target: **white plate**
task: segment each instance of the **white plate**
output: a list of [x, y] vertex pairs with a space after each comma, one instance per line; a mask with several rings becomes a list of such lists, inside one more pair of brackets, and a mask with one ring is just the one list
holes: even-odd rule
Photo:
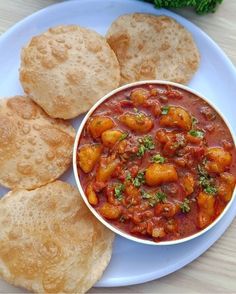
[[[20, 22], [13, 27], [0, 37], [0, 97], [23, 93], [18, 78], [18, 72], [21, 47], [34, 35], [44, 31], [49, 27], [61, 24], [77, 24], [91, 28], [104, 35], [112, 21], [121, 14], [136, 12], [145, 12], [157, 14], [165, 14], [173, 17], [187, 28], [193, 35], [201, 54], [201, 66], [189, 85], [189, 86], [198, 91], [214, 102], [226, 117], [235, 132], [236, 122], [232, 109], [236, 91], [236, 73], [235, 69], [227, 57], [221, 50], [209, 37], [193, 24], [181, 17], [169, 11], [154, 9], [152, 5], [138, 1], [128, 0], [82, 0], [78, 1], [69, 1], [49, 7], [34, 14]], [[186, 243], [172, 246], [156, 246], [140, 245], [120, 237], [116, 238], [111, 262], [102, 278], [96, 285], [105, 287], [131, 285], [144, 282], [164, 276], [179, 269], [196, 258], [204, 252], [221, 236], [232, 221], [236, 214], [236, 202], [235, 200], [228, 212], [216, 226], [204, 235]], [[0, 281], [0, 292], [14, 293], [23, 291]], [[71, 169], [63, 178], [75, 184]], [[0, 195], [4, 194], [7, 190], [0, 187]], [[78, 126], [80, 120], [76, 120], [74, 125]]]

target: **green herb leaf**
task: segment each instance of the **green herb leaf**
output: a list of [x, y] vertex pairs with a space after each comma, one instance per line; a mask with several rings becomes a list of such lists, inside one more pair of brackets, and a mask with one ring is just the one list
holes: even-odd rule
[[139, 157], [143, 157], [145, 153], [146, 149], [144, 145], [140, 144], [142, 145], [139, 145], [137, 155]]
[[194, 117], [192, 117], [192, 125], [194, 126], [198, 123], [198, 119]]
[[145, 183], [145, 172], [143, 171], [141, 172], [139, 172], [136, 177], [135, 177], [133, 181], [133, 185], [136, 187], [140, 187], [141, 185]]
[[162, 203], [166, 202], [167, 198], [167, 195], [165, 193], [161, 192], [157, 192], [155, 195], [156, 198], [158, 202], [162, 202]]
[[161, 109], [161, 114], [164, 115], [168, 114], [169, 110], [170, 107], [168, 106], [163, 106]]
[[128, 172], [126, 176], [126, 181], [131, 181], [132, 179], [130, 172]]
[[142, 193], [142, 198], [148, 200], [148, 204], [152, 207], [154, 207], [156, 205], [157, 201], [156, 197], [155, 196], [155, 195], [149, 193], [143, 190]]
[[145, 199], [149, 199], [153, 197], [153, 195], [150, 195], [152, 194], [145, 192], [147, 191], [142, 190], [142, 198]]
[[153, 162], [162, 164], [167, 160], [159, 154], [157, 154], [153, 156], [151, 160]]
[[151, 194], [143, 190], [142, 191], [142, 197], [143, 199], [147, 199], [150, 206], [153, 207], [158, 203], [162, 203], [166, 202], [167, 198], [167, 195], [166, 194], [162, 192], [158, 192], [155, 194]]
[[199, 130], [191, 130], [190, 129], [189, 134], [194, 137], [203, 138], [204, 136], [204, 132]]
[[120, 138], [119, 141], [121, 141], [127, 138], [128, 137], [128, 133], [123, 133]]
[[154, 144], [152, 136], [148, 135], [149, 136], [145, 136], [142, 141], [143, 141], [143, 143], [145, 147], [147, 150], [151, 150], [155, 148], [155, 144]]
[[190, 210], [190, 205], [189, 207], [190, 202], [188, 198], [183, 199], [185, 200], [180, 204], [181, 211], [184, 213], [188, 213]]
[[210, 177], [210, 176], [206, 170], [205, 170], [203, 166], [199, 165], [198, 164], [199, 181], [199, 183], [202, 187], [204, 191], [205, 192], [209, 194], [213, 195], [217, 194], [218, 191], [214, 184], [214, 179]]
[[124, 184], [119, 184], [117, 185], [116, 186], [114, 190], [115, 194], [115, 196], [120, 202], [123, 198], [123, 193], [125, 188]]
[[147, 151], [151, 150], [155, 148], [155, 144], [154, 144], [152, 136], [146, 136], [142, 138], [141, 138], [138, 140], [139, 144], [137, 155], [138, 157], [142, 157], [145, 153]]
[[219, 4], [223, 2], [223, 0], [144, 0], [148, 2], [153, 2], [157, 8], [168, 8], [166, 9], [174, 8], [178, 8], [189, 7], [194, 8], [197, 14], [207, 14], [205, 13], [215, 12]]
[[212, 186], [208, 185], [210, 186], [206, 186], [208, 187], [204, 188], [204, 192], [208, 193], [209, 194], [213, 195], [217, 194], [218, 191], [216, 187]]

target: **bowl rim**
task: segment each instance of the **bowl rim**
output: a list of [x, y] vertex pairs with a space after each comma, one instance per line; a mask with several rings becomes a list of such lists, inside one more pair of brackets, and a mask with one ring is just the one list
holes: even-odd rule
[[236, 196], [236, 187], [235, 187], [230, 201], [228, 202], [223, 211], [211, 224], [204, 229], [194, 234], [187, 237], [175, 240], [169, 241], [164, 241], [156, 242], [148, 240], [133, 236], [123, 231], [112, 225], [101, 216], [93, 207], [89, 202], [81, 185], [77, 169], [77, 149], [80, 138], [85, 125], [88, 119], [101, 104], [115, 94], [126, 89], [134, 87], [148, 84], [165, 85], [169, 85], [186, 91], [197, 96], [206, 102], [217, 112], [224, 122], [229, 130], [233, 140], [235, 146], [236, 144], [236, 137], [231, 126], [225, 117], [215, 105], [207, 98], [201, 94], [197, 91], [187, 86], [177, 83], [168, 81], [160, 80], [145, 80], [127, 84], [119, 87], [111, 91], [98, 100], [90, 109], [85, 116], [82, 121], [77, 131], [74, 143], [73, 152], [73, 171], [77, 187], [83, 200], [91, 212], [101, 223], [114, 232], [119, 235], [125, 238], [142, 244], [158, 246], [169, 245], [174, 245], [186, 242], [194, 239], [204, 234], [218, 223], [228, 211]]

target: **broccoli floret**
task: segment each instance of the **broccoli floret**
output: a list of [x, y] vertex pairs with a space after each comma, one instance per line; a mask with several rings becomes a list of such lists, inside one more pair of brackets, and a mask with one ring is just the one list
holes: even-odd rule
[[197, 13], [199, 14], [203, 14], [211, 12], [215, 12], [216, 9], [218, 5], [219, 4], [223, 2], [223, 0], [148, 0], [146, 1], [154, 3], [157, 8], [177, 8], [190, 7], [194, 8]]

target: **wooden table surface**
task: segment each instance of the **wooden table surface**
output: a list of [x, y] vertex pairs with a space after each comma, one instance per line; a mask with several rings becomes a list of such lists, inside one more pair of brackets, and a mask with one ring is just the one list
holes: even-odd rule
[[[222, 237], [206, 252], [196, 260], [182, 269], [161, 279], [139, 285], [119, 288], [93, 288], [88, 292], [93, 293], [186, 293], [236, 293], [236, 219]], [[219, 10], [214, 14], [203, 16], [199, 16], [189, 10], [183, 10], [176, 12], [181, 14], [200, 27], [211, 37], [217, 42], [230, 58], [236, 66], [236, 1], [232, 0], [224, 0]], [[0, 33], [2, 33], [17, 22], [23, 18], [42, 8], [60, 1], [52, 0], [0, 0]]]

